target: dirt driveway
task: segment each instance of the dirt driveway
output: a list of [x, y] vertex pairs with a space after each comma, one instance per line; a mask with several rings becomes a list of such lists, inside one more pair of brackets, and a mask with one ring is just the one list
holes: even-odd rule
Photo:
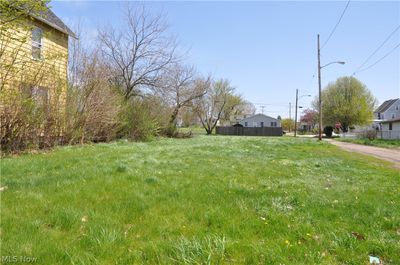
[[345, 150], [352, 152], [356, 152], [359, 153], [376, 157], [393, 163], [396, 168], [400, 168], [400, 150], [383, 148], [371, 146], [342, 142], [329, 139], [327, 139], [327, 141], [334, 145], [338, 146]]

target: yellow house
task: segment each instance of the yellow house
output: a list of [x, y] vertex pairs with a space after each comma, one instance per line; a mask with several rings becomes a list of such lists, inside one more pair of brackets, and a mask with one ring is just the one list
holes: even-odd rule
[[14, 23], [5, 24], [0, 30], [0, 89], [4, 92], [7, 90], [12, 90], [19, 93], [25, 93], [38, 98], [38, 100], [54, 101], [56, 97], [62, 101], [65, 101], [66, 90], [67, 86], [68, 42], [69, 37], [76, 38], [74, 33], [48, 8], [35, 15], [27, 15], [18, 17]]
[[30, 144], [48, 146], [53, 145], [59, 137], [64, 135], [66, 119], [66, 111], [68, 62], [68, 45], [69, 37], [77, 37], [48, 7], [34, 14], [25, 11], [21, 8], [13, 6], [5, 11], [10, 6], [5, 6], [4, 1], [0, 7], [0, 130], [1, 146], [10, 149], [19, 149]]

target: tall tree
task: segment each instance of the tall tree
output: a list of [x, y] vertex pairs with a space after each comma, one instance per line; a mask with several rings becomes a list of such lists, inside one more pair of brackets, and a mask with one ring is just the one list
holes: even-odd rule
[[180, 109], [192, 105], [193, 101], [202, 97], [206, 94], [209, 84], [209, 79], [201, 79], [196, 76], [195, 68], [178, 64], [174, 64], [164, 73], [163, 86], [158, 89], [159, 92], [164, 101], [166, 101], [172, 110], [166, 132], [168, 136], [173, 136], [176, 130], [178, 113], [179, 114]]
[[99, 30], [99, 38], [103, 55], [108, 63], [109, 67], [113, 70], [112, 81], [121, 88], [127, 100], [135, 96], [143, 96], [147, 89], [156, 87], [159, 83], [161, 74], [168, 66], [177, 61], [176, 52], [176, 43], [174, 38], [167, 34], [167, 27], [162, 15], [152, 15], [143, 7], [132, 8], [129, 4], [126, 8], [125, 21], [126, 28], [122, 28], [116, 29], [110, 26]]
[[295, 121], [292, 119], [284, 118], [286, 119], [282, 119], [281, 122], [282, 129], [285, 131], [289, 131], [294, 129], [294, 127]]
[[233, 91], [227, 95], [227, 99], [226, 104], [223, 111], [221, 114], [220, 122], [230, 122], [233, 116], [234, 117], [243, 114], [244, 111], [247, 106], [246, 107], [247, 102], [243, 99], [241, 95], [237, 95], [233, 93]]
[[208, 90], [207, 94], [202, 98], [196, 101], [194, 105], [194, 110], [197, 114], [202, 125], [208, 134], [211, 134], [214, 129], [220, 120], [223, 116], [224, 112], [231, 112], [237, 105], [242, 102], [238, 100], [238, 96], [234, 94], [234, 88], [230, 84], [229, 80], [219, 80], [212, 83]]
[[[337, 79], [335, 83], [330, 83], [322, 92], [322, 107], [323, 121], [324, 125], [329, 125], [333, 126], [335, 123], [340, 122], [344, 131], [347, 131], [349, 126], [356, 125], [364, 125], [370, 123], [373, 117], [373, 111], [376, 101], [376, 100], [366, 86], [354, 77], [342, 77]], [[314, 101], [314, 106], [317, 110], [318, 105], [317, 101]]]
[[304, 111], [303, 109], [302, 115], [300, 118], [300, 122], [303, 122], [308, 124], [309, 125], [313, 128], [318, 122], [318, 112], [314, 110], [310, 109], [305, 109]]

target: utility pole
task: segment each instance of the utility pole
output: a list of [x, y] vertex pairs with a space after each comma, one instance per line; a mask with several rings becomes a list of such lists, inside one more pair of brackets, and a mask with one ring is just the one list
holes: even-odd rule
[[291, 132], [291, 102], [289, 102], [289, 122], [290, 120], [289, 125], [289, 132]]
[[318, 55], [318, 77], [319, 95], [319, 107], [318, 105], [319, 111], [319, 139], [321, 142], [322, 138], [322, 107], [321, 88], [321, 74], [320, 55], [320, 36], [318, 33], [317, 37]]
[[297, 135], [297, 118], [298, 102], [298, 89], [296, 89], [296, 94], [295, 109], [295, 116], [294, 131], [294, 137], [298, 136]]
[[261, 106], [261, 111], [263, 115], [264, 113], [265, 106]]

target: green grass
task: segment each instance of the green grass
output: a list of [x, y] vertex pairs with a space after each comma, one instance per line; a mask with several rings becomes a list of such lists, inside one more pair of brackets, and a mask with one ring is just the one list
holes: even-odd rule
[[344, 142], [348, 142], [358, 144], [373, 146], [381, 147], [386, 148], [400, 148], [400, 140], [393, 140], [377, 139], [371, 140], [364, 138], [338, 138], [334, 140], [338, 140]]
[[[191, 132], [194, 135], [206, 135], [206, 130], [202, 127], [196, 126], [193, 126], [189, 127], [182, 127], [177, 130], [182, 133], [187, 133]], [[213, 134], [215, 134], [215, 128], [213, 131]]]
[[309, 139], [212, 136], [199, 136], [189, 139], [166, 139], [145, 143], [121, 142], [83, 146], [63, 147], [51, 152], [1, 159], [1, 186], [9, 187], [1, 193], [1, 255], [37, 257], [38, 264], [368, 264], [368, 255], [378, 256], [387, 264], [400, 264], [400, 178], [398, 172], [387, 163], [368, 157], [345, 152], [330, 144]]

